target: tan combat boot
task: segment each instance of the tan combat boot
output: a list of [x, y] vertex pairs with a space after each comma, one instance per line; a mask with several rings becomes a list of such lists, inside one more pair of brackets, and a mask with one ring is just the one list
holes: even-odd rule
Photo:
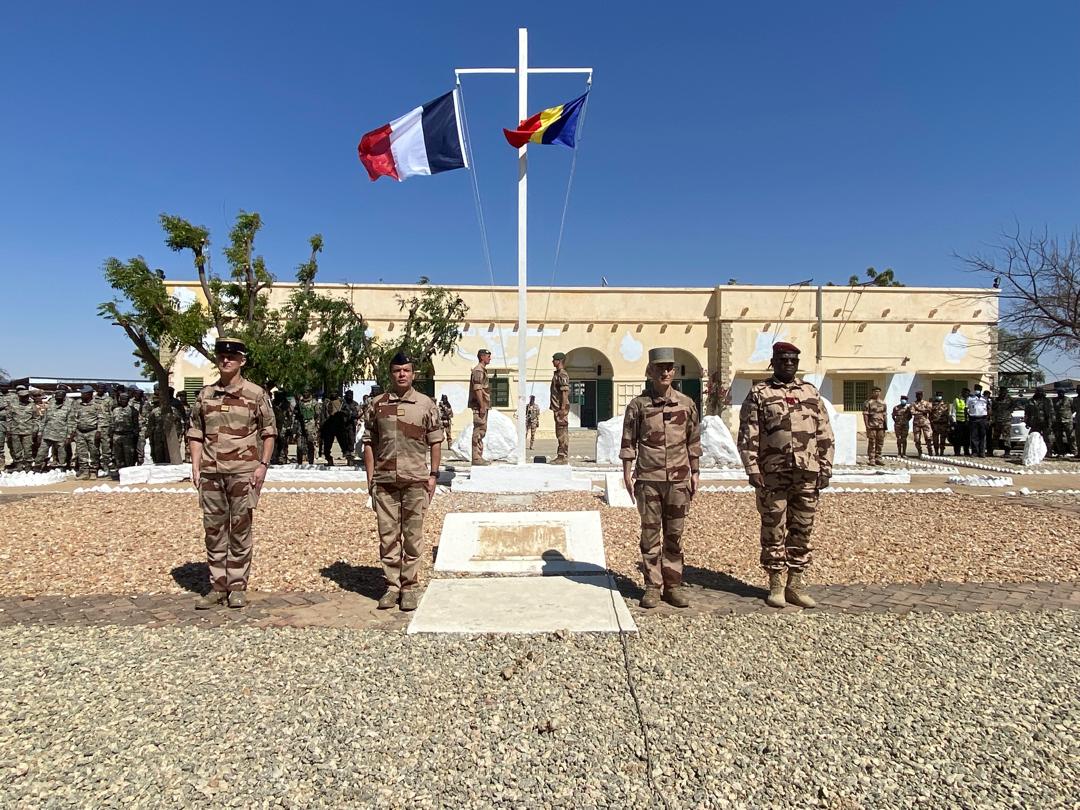
[[420, 596], [420, 592], [415, 589], [401, 591], [400, 609], [405, 612], [414, 611], [418, 606]]
[[663, 599], [675, 608], [685, 608], [689, 606], [689, 600], [686, 594], [685, 589], [681, 586], [672, 586], [665, 589]]
[[814, 608], [817, 602], [809, 596], [803, 589], [803, 575], [801, 571], [789, 570], [787, 587], [784, 592], [784, 597], [788, 603], [795, 605], [802, 608]]
[[650, 586], [646, 588], [645, 593], [639, 604], [641, 608], [649, 609], [656, 608], [660, 602], [661, 593], [660, 588]]
[[229, 593], [222, 591], [211, 591], [195, 602], [195, 610], [202, 610], [209, 609], [215, 606], [219, 605], [227, 599]]
[[765, 600], [766, 604], [772, 607], [779, 608], [784, 608], [787, 604], [785, 599], [784, 582], [784, 571], [769, 571], [769, 593]]
[[377, 609], [382, 610], [390, 609], [398, 604], [400, 593], [398, 589], [394, 588], [389, 588], [382, 596], [379, 600], [377, 605]]
[[246, 592], [242, 590], [229, 591], [227, 602], [229, 608], [244, 608], [247, 604]]

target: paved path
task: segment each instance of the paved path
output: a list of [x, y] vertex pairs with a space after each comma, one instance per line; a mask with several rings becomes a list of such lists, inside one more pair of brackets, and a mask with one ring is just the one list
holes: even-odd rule
[[[16, 597], [0, 597], [0, 627], [19, 625], [82, 626], [101, 625], [166, 627], [171, 626], [212, 628], [243, 626], [266, 627], [341, 627], [403, 630], [410, 617], [396, 610], [377, 611], [372, 597], [353, 593], [252, 593], [248, 608], [233, 610], [222, 607], [205, 611], [194, 611], [194, 594], [145, 595], [130, 597], [112, 595]], [[1080, 610], [1080, 583], [948, 583], [824, 586], [810, 588], [819, 605], [816, 612], [865, 613], [898, 613], [921, 612], [962, 613], [996, 611]], [[763, 604], [764, 590], [737, 580], [725, 580], [691, 586], [692, 606], [682, 611], [663, 605], [654, 613], [703, 614], [795, 614], [801, 611], [793, 606], [779, 611]], [[635, 584], [621, 583], [634, 614], [646, 613], [635, 605], [640, 592]]]

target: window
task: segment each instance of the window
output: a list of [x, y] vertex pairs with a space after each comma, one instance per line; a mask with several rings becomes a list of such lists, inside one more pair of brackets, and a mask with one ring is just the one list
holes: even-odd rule
[[491, 407], [498, 408], [509, 408], [509, 378], [492, 374], [490, 378]]
[[186, 394], [187, 403], [190, 407], [195, 404], [199, 392], [203, 386], [204, 382], [202, 377], [185, 377], [183, 390]]
[[864, 408], [864, 403], [869, 397], [873, 384], [871, 380], [845, 380], [843, 383], [843, 394], [844, 410], [847, 412], [862, 412]]

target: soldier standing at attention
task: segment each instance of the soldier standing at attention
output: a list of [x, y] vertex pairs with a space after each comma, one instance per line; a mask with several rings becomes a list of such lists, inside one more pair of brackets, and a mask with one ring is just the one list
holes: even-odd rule
[[15, 471], [30, 472], [33, 461], [33, 437], [39, 430], [37, 409], [26, 386], [20, 385], [16, 387], [17, 400], [8, 406], [7, 427], [12, 446], [13, 464]]
[[1054, 435], [1055, 454], [1059, 456], [1073, 455], [1075, 451], [1072, 444], [1073, 435], [1072, 426], [1072, 404], [1066, 396], [1066, 390], [1063, 386], [1056, 389], [1057, 396], [1053, 403], [1054, 409], [1053, 429]]
[[878, 386], [872, 389], [870, 400], [865, 401], [863, 409], [864, 425], [866, 431], [868, 446], [868, 464], [873, 465], [884, 465], [881, 456], [887, 424], [886, 422], [887, 406], [881, 399], [881, 390]]
[[253, 550], [251, 530], [252, 511], [256, 507], [274, 446], [277, 431], [269, 397], [263, 388], [244, 379], [240, 373], [247, 360], [247, 346], [237, 338], [219, 338], [214, 345], [220, 377], [216, 383], [203, 387], [198, 395], [187, 434], [190, 447], [193, 485], [200, 494], [211, 591], [196, 603], [196, 609], [207, 609], [227, 599], [229, 608], [244, 607]]
[[0, 391], [0, 472], [6, 468], [6, 425], [8, 413], [8, 396]]
[[558, 464], [568, 464], [568, 425], [570, 382], [568, 374], [565, 369], [565, 354], [559, 351], [553, 355], [552, 363], [555, 370], [553, 376], [550, 388], [550, 408], [553, 412], [557, 442], [557, 458], [551, 463]]
[[540, 413], [538, 405], [536, 404], [534, 395], [530, 395], [529, 402], [526, 406], [525, 416], [526, 420], [527, 449], [532, 450], [534, 447], [535, 434], [539, 424], [539, 419]]
[[138, 413], [129, 405], [129, 395], [126, 389], [122, 389], [119, 393], [119, 403], [112, 411], [109, 422], [113, 453], [114, 465], [112, 476], [113, 480], [118, 480], [122, 468], [136, 465], [135, 442], [139, 434]]
[[486, 368], [491, 360], [491, 352], [483, 348], [477, 353], [478, 363], [472, 370], [470, 380], [470, 387], [468, 405], [473, 412], [473, 428], [471, 452], [473, 466], [483, 466], [489, 463], [483, 459], [483, 440], [486, 434], [487, 421], [490, 408], [490, 395], [488, 375]]
[[921, 390], [915, 393], [916, 400], [911, 406], [913, 422], [914, 441], [918, 457], [922, 457], [924, 444], [931, 453], [933, 453], [931, 418], [932, 404], [923, 399], [924, 394]]
[[907, 395], [901, 395], [899, 404], [895, 406], [892, 411], [892, 416], [897, 446], [897, 453], [902, 458], [906, 457], [907, 442], [909, 430], [909, 424], [912, 417], [911, 406], [909, 405]]
[[88, 385], [83, 385], [80, 391], [80, 400], [73, 405], [72, 427], [74, 434], [75, 452], [79, 460], [79, 478], [83, 480], [96, 479], [99, 466], [97, 439], [101, 433], [108, 430], [108, 421], [93, 397], [93, 389]]
[[65, 446], [70, 439], [71, 431], [72, 403], [66, 400], [67, 386], [61, 384], [56, 389], [53, 400], [44, 404], [40, 426], [41, 440], [35, 460], [35, 466], [38, 472], [44, 472], [48, 466], [48, 460], [51, 455], [57, 468], [67, 467], [68, 461]]
[[449, 448], [452, 439], [451, 434], [452, 423], [454, 415], [453, 408], [448, 399], [447, 395], [443, 394], [440, 399], [439, 406], [440, 416], [445, 440]]
[[646, 372], [649, 382], [645, 392], [630, 401], [625, 412], [620, 454], [623, 464], [624, 484], [639, 511], [641, 530], [640, 545], [646, 590], [640, 604], [642, 608], [657, 608], [661, 597], [674, 607], [684, 608], [690, 604], [682, 586], [684, 558], [682, 540], [685, 519], [698, 486], [701, 449], [699, 416], [695, 402], [673, 388], [675, 360], [673, 348], [655, 348], [649, 350], [649, 361]]
[[1048, 454], [1051, 450], [1051, 440], [1049, 436], [1049, 431], [1053, 421], [1053, 406], [1042, 389], [1036, 389], [1032, 398], [1025, 404], [1025, 424], [1030, 432], [1038, 432], [1044, 438]]
[[980, 385], [976, 385], [973, 392], [966, 400], [965, 414], [969, 430], [969, 445], [972, 456], [985, 457], [987, 440], [989, 432], [989, 402], [984, 396]]
[[800, 350], [791, 343], [773, 344], [772, 377], [753, 386], [742, 405], [738, 443], [741, 457], [751, 485], [755, 488], [757, 508], [761, 517], [761, 564], [768, 574], [770, 591], [765, 603], [776, 608], [790, 604], [810, 609], [817, 604], [803, 589], [803, 572], [813, 561], [810, 541], [820, 490], [828, 486], [832, 473], [834, 438], [827, 411], [816, 387], [796, 378]]
[[933, 434], [933, 443], [930, 451], [935, 455], [943, 456], [949, 438], [951, 417], [949, 404], [945, 402], [941, 393], [937, 392], [931, 405], [930, 412], [930, 417]]
[[1074, 445], [1076, 449], [1076, 458], [1080, 459], [1080, 383], [1075, 387], [1075, 395], [1072, 401], [1072, 419], [1074, 434]]
[[419, 569], [423, 546], [423, 519], [426, 508], [433, 496], [438, 478], [443, 436], [439, 411], [434, 400], [412, 388], [415, 363], [401, 351], [390, 360], [391, 390], [375, 399], [369, 408], [363, 442], [365, 473], [377, 519], [380, 542], [380, 555], [387, 589], [378, 602], [378, 609], [388, 609], [399, 603], [402, 611], [416, 610], [419, 598]]
[[350, 466], [356, 464], [354, 460], [357, 441], [357, 426], [360, 415], [360, 405], [356, 402], [354, 392], [351, 389], [345, 392], [342, 408], [345, 415], [345, 427], [344, 436], [348, 449], [347, 458]]
[[306, 457], [306, 463], [310, 465], [314, 464], [318, 433], [316, 422], [316, 407], [310, 391], [302, 393], [295, 410], [297, 441], [297, 465], [303, 464]]
[[999, 388], [998, 395], [991, 403], [992, 437], [990, 452], [992, 458], [995, 447], [1003, 450], [1003, 457], [1008, 457], [1010, 453], [1010, 437], [1012, 418], [1012, 414], [1015, 409], [1015, 403], [1006, 388], [1003, 386]]
[[963, 387], [959, 396], [954, 399], [951, 405], [952, 433], [951, 438], [955, 456], [964, 455], [970, 455], [970, 431], [966, 412], [968, 399], [970, 395], [970, 389]]

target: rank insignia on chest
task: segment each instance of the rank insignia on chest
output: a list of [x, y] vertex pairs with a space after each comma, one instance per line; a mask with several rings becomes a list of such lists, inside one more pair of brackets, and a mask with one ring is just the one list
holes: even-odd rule
[[231, 406], [227, 404], [222, 404], [220, 407], [220, 411], [223, 412], [228, 412], [231, 410]]
[[785, 397], [785, 402], [790, 406], [794, 406], [798, 404], [798, 399], [791, 397]]

